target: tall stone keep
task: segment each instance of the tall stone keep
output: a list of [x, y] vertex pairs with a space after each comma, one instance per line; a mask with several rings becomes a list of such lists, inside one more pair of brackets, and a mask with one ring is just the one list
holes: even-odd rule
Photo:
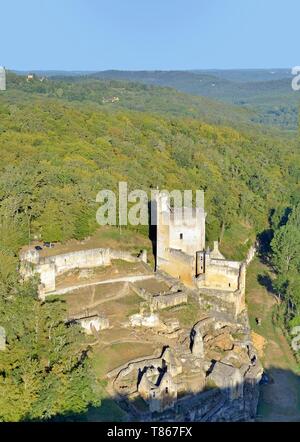
[[192, 285], [192, 273], [196, 274], [196, 252], [205, 249], [205, 222], [206, 214], [203, 208], [189, 208], [185, 207], [179, 208], [171, 208], [169, 194], [166, 192], [160, 192], [156, 199], [156, 269], [164, 271], [175, 277], [180, 279], [188, 285]]

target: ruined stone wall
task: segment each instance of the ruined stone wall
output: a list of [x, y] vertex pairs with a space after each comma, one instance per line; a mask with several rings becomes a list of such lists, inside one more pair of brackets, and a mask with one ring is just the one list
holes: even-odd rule
[[193, 257], [186, 254], [179, 250], [168, 249], [168, 260], [160, 264], [160, 270], [164, 271], [175, 278], [179, 279], [182, 283], [190, 287], [194, 287], [194, 283], [195, 267], [196, 261], [195, 256]]
[[208, 288], [203, 288], [203, 287], [199, 289], [200, 293], [199, 301], [201, 306], [205, 308], [208, 307], [216, 312], [230, 314], [235, 320], [241, 312], [245, 310], [245, 297], [243, 293], [239, 290], [232, 292], [228, 292], [220, 290], [215, 290]]
[[109, 251], [110, 260], [116, 259], [123, 260], [129, 262], [138, 262], [142, 260], [144, 263], [147, 258], [147, 254], [144, 250], [140, 257], [134, 256], [129, 252], [120, 250], [116, 250], [108, 249]]
[[156, 230], [156, 269], [159, 269], [161, 265], [168, 261], [168, 255], [167, 250], [169, 247], [169, 224], [168, 219], [169, 221], [168, 212], [168, 202], [166, 198], [162, 197], [157, 199], [156, 204], [156, 221], [157, 225]]
[[110, 249], [97, 248], [97, 249], [82, 250], [43, 258], [40, 259], [40, 265], [45, 264], [54, 264], [55, 266], [56, 275], [59, 275], [76, 268], [90, 268], [102, 266], [106, 266], [110, 265], [111, 261], [111, 253]]
[[236, 291], [239, 287], [239, 274], [241, 263], [238, 262], [225, 260], [207, 259], [205, 263], [205, 276], [204, 280], [203, 285], [210, 288], [228, 291]]
[[56, 286], [55, 284], [56, 278], [56, 273], [55, 264], [51, 263], [44, 263], [37, 266], [36, 269], [40, 276], [40, 281], [44, 288], [48, 291], [54, 291]]
[[256, 254], [257, 248], [257, 244], [253, 244], [255, 245], [251, 246], [247, 254], [247, 256], [245, 262], [247, 266], [251, 263], [254, 258]]
[[133, 256], [128, 251], [121, 251], [104, 248], [96, 248], [94, 249], [80, 250], [64, 254], [60, 254], [46, 257], [40, 257], [38, 252], [33, 249], [20, 254], [20, 258], [21, 262], [20, 273], [24, 279], [31, 277], [35, 274], [39, 274], [42, 286], [41, 293], [43, 296], [49, 292], [55, 291], [55, 280], [57, 276], [74, 269], [93, 268], [110, 265], [112, 259], [119, 259], [131, 262], [137, 262], [141, 261], [145, 262], [147, 258], [145, 250], [140, 257]]
[[151, 303], [152, 307], [156, 310], [160, 310], [165, 308], [169, 308], [175, 306], [185, 303], [187, 303], [188, 297], [187, 293], [181, 292], [177, 292], [179, 293], [174, 293], [170, 294], [155, 296], [152, 298]]

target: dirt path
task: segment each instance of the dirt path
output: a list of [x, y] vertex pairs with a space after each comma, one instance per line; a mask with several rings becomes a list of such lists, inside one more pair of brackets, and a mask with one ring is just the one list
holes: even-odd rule
[[[261, 360], [264, 366], [265, 370], [273, 381], [273, 382], [267, 385], [261, 386], [260, 403], [259, 403], [257, 420], [262, 421], [300, 421], [300, 383], [299, 368], [288, 343], [281, 329], [275, 326], [273, 320], [273, 313], [276, 302], [271, 293], [257, 281], [259, 275], [266, 275], [268, 272], [268, 268], [262, 264], [257, 259], [249, 266], [247, 280], [247, 301], [251, 326], [254, 331], [265, 338], [266, 343]], [[257, 326], [254, 319], [258, 317], [261, 319], [261, 325]]]
[[124, 282], [133, 282], [142, 281], [146, 280], [153, 279], [153, 274], [146, 274], [142, 275], [138, 274], [140, 275], [132, 275], [101, 280], [102, 281], [96, 281], [88, 283], [83, 283], [58, 289], [53, 292], [49, 292], [46, 296], [55, 295], [62, 295], [82, 288], [91, 287], [99, 285], [111, 284], [115, 283]]

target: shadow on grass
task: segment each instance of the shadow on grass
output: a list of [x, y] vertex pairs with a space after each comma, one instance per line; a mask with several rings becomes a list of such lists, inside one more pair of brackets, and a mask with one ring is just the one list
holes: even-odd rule
[[245, 380], [242, 387], [242, 397], [234, 400], [229, 400], [229, 390], [212, 387], [198, 393], [190, 393], [178, 399], [173, 406], [162, 413], [150, 413], [148, 406], [140, 397], [131, 401], [125, 400], [103, 399], [100, 407], [90, 407], [86, 413], [68, 413], [56, 416], [50, 421], [55, 422], [127, 422], [150, 421], [173, 422], [180, 421], [188, 422], [235, 421], [239, 422], [248, 421], [300, 421], [300, 376], [291, 371], [271, 366], [265, 373], [260, 383], [255, 387], [251, 381]]
[[258, 274], [257, 279], [258, 283], [267, 289], [269, 293], [274, 294], [276, 293], [273, 286], [273, 282], [271, 277], [267, 274]]

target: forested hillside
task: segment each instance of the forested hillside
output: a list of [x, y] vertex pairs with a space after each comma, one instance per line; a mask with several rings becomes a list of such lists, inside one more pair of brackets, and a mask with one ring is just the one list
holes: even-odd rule
[[[194, 74], [190, 72], [171, 72], [153, 73], [153, 79], [150, 72], [131, 72], [108, 71], [95, 74], [81, 76], [77, 75], [46, 77], [37, 76], [28, 83], [25, 78], [11, 73], [8, 77], [8, 90], [11, 94], [15, 88], [26, 95], [34, 93], [72, 101], [87, 101], [113, 109], [126, 109], [156, 113], [181, 117], [197, 118], [210, 123], [228, 125], [238, 128], [260, 125], [266, 127], [275, 126], [281, 129], [292, 131], [296, 129], [298, 122], [298, 94], [291, 89], [290, 79], [259, 82], [235, 82], [205, 74]], [[112, 101], [114, 96], [117, 101]]]
[[101, 80], [75, 76], [56, 78], [36, 77], [29, 82], [24, 78], [9, 72], [8, 79], [8, 93], [11, 97], [15, 95], [20, 99], [22, 94], [23, 100], [31, 99], [33, 95], [71, 101], [88, 102], [102, 109], [115, 110], [126, 109], [144, 112], [158, 113], [162, 115], [171, 115], [177, 117], [197, 118], [214, 124], [226, 124], [232, 126], [251, 125], [260, 118], [256, 112], [236, 106], [203, 97], [188, 95], [168, 87], [160, 87], [118, 80]]
[[115, 188], [120, 180], [128, 181], [130, 187], [148, 189], [152, 187], [188, 189], [203, 188], [206, 192], [206, 203], [209, 214], [208, 223], [208, 235], [218, 236], [220, 227], [239, 224], [250, 225], [256, 232], [266, 226], [270, 209], [279, 204], [289, 203], [291, 197], [296, 198], [299, 188], [299, 153], [296, 139], [273, 136], [270, 131], [263, 133], [209, 125], [197, 119], [179, 119], [119, 109], [112, 112], [110, 107], [95, 106], [94, 101], [80, 103], [80, 87], [76, 102], [63, 99], [64, 91], [61, 98], [52, 98], [52, 93], [46, 94], [30, 93], [31, 84], [21, 83], [20, 87], [1, 95], [1, 178], [0, 187], [1, 213], [18, 221], [27, 230], [30, 225], [30, 236], [40, 233], [43, 237], [53, 241], [85, 236], [95, 229], [95, 194], [103, 188]]

